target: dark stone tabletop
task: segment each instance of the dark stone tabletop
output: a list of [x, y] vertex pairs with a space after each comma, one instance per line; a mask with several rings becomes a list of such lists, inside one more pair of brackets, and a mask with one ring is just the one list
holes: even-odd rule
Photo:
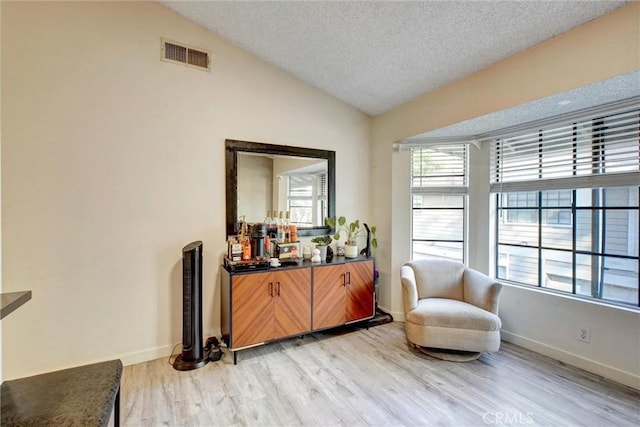
[[120, 359], [104, 362], [3, 382], [1, 388], [1, 412], [0, 426], [107, 426], [119, 388], [123, 368]]

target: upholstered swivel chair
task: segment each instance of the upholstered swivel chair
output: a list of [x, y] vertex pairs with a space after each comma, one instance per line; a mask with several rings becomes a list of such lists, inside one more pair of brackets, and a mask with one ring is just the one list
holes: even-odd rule
[[501, 288], [501, 284], [481, 273], [455, 261], [434, 258], [417, 260], [406, 263], [401, 269], [406, 334], [409, 342], [428, 355], [447, 360], [466, 361], [478, 358], [482, 352], [496, 352], [500, 346], [500, 337], [501, 321], [498, 315], [498, 299]]

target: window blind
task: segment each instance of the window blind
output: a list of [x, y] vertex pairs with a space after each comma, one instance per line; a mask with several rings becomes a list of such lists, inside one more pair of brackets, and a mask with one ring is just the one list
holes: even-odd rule
[[582, 117], [578, 120], [536, 126], [535, 124], [510, 135], [505, 135], [490, 140], [490, 183], [492, 192], [519, 191], [528, 191], [542, 189], [563, 189], [617, 186], [640, 185], [640, 101], [622, 111], [594, 111], [591, 117]]
[[323, 173], [318, 176], [319, 186], [318, 193], [318, 197], [321, 199], [326, 200], [327, 193], [326, 189], [327, 189], [327, 173]]
[[313, 193], [313, 187], [315, 179], [315, 175], [291, 175], [289, 178], [289, 197], [303, 197], [305, 198], [312, 197]]
[[453, 144], [451, 145], [443, 145], [412, 147], [411, 184], [411, 192], [415, 194], [424, 193], [467, 194], [467, 162], [468, 144]]
[[306, 174], [294, 175], [296, 174], [289, 175], [289, 198], [309, 198], [314, 196], [314, 186], [316, 186], [316, 196], [320, 199], [326, 199], [326, 186], [327, 188], [326, 179], [326, 173], [320, 174]]

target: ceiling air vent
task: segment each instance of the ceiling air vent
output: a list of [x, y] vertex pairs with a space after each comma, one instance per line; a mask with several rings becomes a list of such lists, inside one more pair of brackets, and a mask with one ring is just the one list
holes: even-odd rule
[[210, 52], [202, 49], [192, 47], [184, 44], [162, 39], [162, 49], [161, 56], [162, 60], [169, 62], [177, 63], [204, 70], [210, 70]]

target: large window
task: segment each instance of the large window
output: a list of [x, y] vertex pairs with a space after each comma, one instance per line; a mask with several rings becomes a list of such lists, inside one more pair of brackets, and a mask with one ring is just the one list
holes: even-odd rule
[[491, 186], [496, 202], [496, 275], [500, 279], [627, 305], [640, 306], [639, 251], [640, 216], [639, 212], [640, 178], [640, 109], [634, 107], [567, 123], [522, 131], [518, 134], [493, 140], [491, 144]]
[[412, 148], [411, 159], [412, 235], [412, 260], [432, 256], [446, 258], [464, 262], [465, 260], [467, 185], [467, 155], [468, 147], [465, 143], [455, 145], [440, 145]]

